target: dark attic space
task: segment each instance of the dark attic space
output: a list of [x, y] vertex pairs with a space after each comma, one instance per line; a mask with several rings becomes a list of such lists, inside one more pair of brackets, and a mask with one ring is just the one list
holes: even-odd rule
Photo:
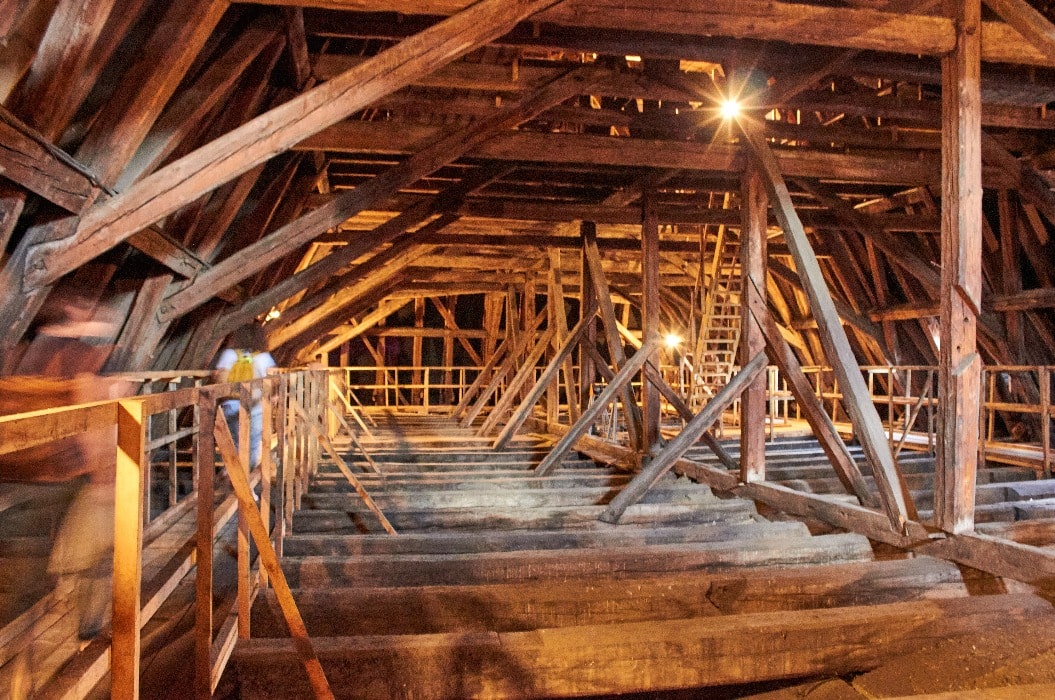
[[1041, 0], [17, 0], [0, 0], [0, 698], [98, 700], [575, 698], [641, 700], [1000, 700], [1055, 697], [1055, 410], [1055, 7]]

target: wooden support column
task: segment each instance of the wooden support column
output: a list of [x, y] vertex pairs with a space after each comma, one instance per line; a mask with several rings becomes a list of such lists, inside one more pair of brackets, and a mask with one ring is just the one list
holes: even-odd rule
[[945, 9], [954, 18], [957, 34], [956, 49], [942, 58], [942, 183], [939, 384], [939, 431], [935, 492], [935, 522], [941, 529], [956, 534], [973, 530], [975, 482], [977, 465], [981, 359], [975, 342], [981, 303], [982, 212], [980, 100], [980, 0], [946, 0]]
[[[768, 204], [763, 177], [754, 159], [749, 157], [741, 182], [741, 217], [740, 248], [742, 275], [741, 296], [740, 362], [742, 366], [765, 349], [765, 339], [758, 325], [752, 322], [747, 298], [750, 293], [757, 293], [763, 308], [766, 303], [767, 214]], [[744, 391], [741, 397], [740, 434], [740, 458], [741, 480], [746, 483], [765, 481], [765, 467], [766, 373], [761, 373]]]
[[843, 402], [864, 451], [872, 465], [884, 510], [893, 528], [902, 533], [908, 520], [908, 495], [899, 487], [901, 479], [882, 423], [860, 371], [814, 252], [792, 202], [778, 164], [761, 131], [752, 124], [743, 123], [745, 140], [758, 161], [774, 211], [782, 228], [811, 310], [818, 323], [818, 335], [844, 395]]
[[[596, 238], [596, 223], [589, 221], [581, 221], [580, 226], [580, 234], [583, 242], [580, 254], [580, 319], [593, 319], [597, 312], [597, 301], [589, 265], [586, 258], [585, 241], [590, 238]], [[579, 386], [580, 413], [588, 408], [592, 397], [592, 387], [595, 376], [595, 370], [592, 357], [586, 350], [581, 350], [579, 360], [580, 371]], [[596, 322], [589, 322], [586, 328], [584, 342], [595, 347], [597, 339]]]
[[[412, 384], [418, 385], [422, 383], [422, 372], [423, 340], [422, 335], [416, 335], [412, 340], [412, 358], [411, 363], [414, 368], [412, 372]], [[424, 328], [425, 297], [415, 297], [414, 302], [414, 328], [419, 329]], [[411, 393], [411, 403], [416, 405], [423, 400], [421, 388], [415, 388]]]
[[[660, 331], [659, 224], [654, 201], [650, 194], [646, 194], [642, 214], [641, 236], [642, 242], [642, 341], [659, 338]], [[646, 379], [643, 371], [641, 384], [642, 412], [642, 454], [647, 455], [658, 446], [660, 439], [660, 426], [661, 416], [660, 393], [657, 387]], [[660, 363], [660, 349], [658, 343], [651, 355], [645, 360], [658, 367]]]
[[[453, 377], [451, 369], [454, 363], [454, 338], [452, 333], [446, 333], [443, 339], [443, 357], [442, 361], [444, 366], [443, 382], [446, 386], [443, 391], [443, 403], [448, 404], [453, 404], [453, 391], [451, 387]], [[458, 300], [458, 296], [449, 297], [449, 314], [444, 315], [444, 324], [446, 329], [450, 331], [456, 331], [458, 326], [454, 322], [454, 314]], [[438, 298], [433, 301], [442, 304]]]

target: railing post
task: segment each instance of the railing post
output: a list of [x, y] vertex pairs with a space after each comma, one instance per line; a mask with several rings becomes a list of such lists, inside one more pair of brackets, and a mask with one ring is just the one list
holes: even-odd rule
[[212, 605], [213, 593], [213, 514], [215, 459], [215, 439], [213, 429], [216, 412], [216, 401], [214, 391], [204, 387], [199, 393], [198, 408], [198, 439], [196, 459], [196, 469], [198, 484], [196, 555], [195, 636], [194, 680], [195, 696], [199, 700], [209, 700], [212, 696], [211, 678], [212, 668], [211, 652], [212, 648], [213, 613]]
[[117, 402], [118, 445], [115, 486], [113, 618], [112, 627], [111, 680], [111, 697], [122, 700], [139, 698], [141, 592], [143, 515], [144, 510], [143, 495], [144, 474], [148, 466], [146, 462], [143, 407], [140, 401], [127, 400]]
[[[249, 529], [248, 520], [242, 507], [238, 508], [237, 527], [237, 590], [238, 638], [247, 640], [250, 636], [250, 603], [251, 599]], [[252, 390], [249, 382], [242, 382], [237, 385], [238, 407], [238, 454], [239, 460], [248, 480], [251, 469], [250, 455], [251, 451], [251, 422]]]
[[1040, 419], [1043, 457], [1042, 468], [1042, 476], [1046, 479], [1051, 477], [1050, 453], [1051, 449], [1050, 428], [1050, 392], [1051, 386], [1050, 382], [1051, 376], [1050, 367], [1039, 367], [1038, 371], [1041, 405], [1041, 414]]

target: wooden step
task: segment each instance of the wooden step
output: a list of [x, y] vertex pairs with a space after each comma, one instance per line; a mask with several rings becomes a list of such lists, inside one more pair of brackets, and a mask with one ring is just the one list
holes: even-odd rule
[[[965, 596], [966, 590], [956, 566], [926, 557], [915, 559], [723, 573], [673, 573], [602, 580], [590, 575], [564, 580], [465, 586], [438, 586], [403, 588], [355, 587], [295, 590], [295, 598], [311, 636], [342, 636], [388, 634], [422, 634], [467, 631], [521, 631], [551, 627], [624, 623], [637, 621], [882, 604], [911, 600]], [[252, 631], [253, 637], [284, 637], [288, 634], [273, 592], [258, 598], [253, 610]]]
[[[1050, 604], [1030, 594], [919, 601], [884, 605], [555, 628], [518, 632], [472, 632], [403, 636], [323, 637], [312, 640], [332, 687], [339, 697], [384, 698], [547, 697], [614, 694], [685, 688], [701, 688], [777, 679], [863, 672], [934, 640], [969, 635], [993, 625], [1045, 616], [1051, 621]], [[243, 698], [309, 698], [311, 691], [288, 638], [240, 641], [234, 655]]]
[[806, 537], [810, 533], [805, 524], [793, 521], [774, 522], [758, 519], [732, 523], [655, 527], [648, 524], [624, 525], [604, 530], [584, 531], [560, 531], [540, 530], [461, 532], [404, 533], [396, 537], [386, 535], [289, 535], [284, 541], [285, 556], [339, 556], [369, 554], [425, 554], [495, 552], [556, 549], [603, 548], [693, 542], [714, 542], [761, 537]]
[[[605, 529], [613, 526], [597, 520], [606, 507], [600, 506], [505, 509], [443, 509], [403, 511], [392, 509], [383, 512], [396, 530], [491, 529]], [[713, 523], [745, 520], [756, 513], [753, 502], [740, 499], [714, 501], [705, 505], [636, 504], [628, 509], [619, 522], [628, 524], [643, 523], [659, 526], [677, 523]], [[344, 511], [303, 510], [294, 513], [294, 532], [366, 533], [383, 531], [373, 514]]]
[[[501, 489], [446, 491], [433, 492], [427, 491], [408, 492], [383, 487], [369, 492], [381, 511], [400, 510], [471, 508], [478, 509], [545, 508], [584, 505], [605, 505], [620, 492], [621, 486], [608, 488], [579, 487], [560, 489]], [[653, 488], [639, 501], [645, 503], [693, 504], [707, 504], [718, 501], [707, 486], [701, 485], [687, 488]], [[303, 497], [302, 507], [326, 510], [345, 510], [349, 512], [365, 512], [366, 506], [356, 493], [309, 493]]]
[[[582, 487], [616, 487], [626, 484], [631, 478], [629, 474], [616, 474], [608, 470], [597, 470], [597, 473], [568, 475], [560, 474], [543, 477], [533, 477], [524, 475], [492, 476], [488, 474], [482, 479], [478, 473], [461, 472], [438, 474], [416, 474], [388, 475], [356, 474], [359, 481], [369, 490], [383, 488], [404, 491], [446, 491], [502, 489], [556, 489]], [[332, 474], [313, 478], [309, 489], [314, 493], [346, 492], [352, 488], [343, 475]], [[660, 483], [676, 484], [677, 480], [671, 479]]]
[[404, 586], [455, 585], [540, 580], [582, 575], [613, 577], [675, 571], [717, 571], [733, 567], [786, 566], [869, 560], [873, 554], [867, 539], [856, 534], [835, 534], [809, 537], [780, 537], [732, 541], [627, 547], [618, 549], [570, 550], [552, 550], [440, 555], [366, 555], [339, 557], [310, 557], [283, 560], [283, 568], [291, 586], [303, 588], [334, 586]]

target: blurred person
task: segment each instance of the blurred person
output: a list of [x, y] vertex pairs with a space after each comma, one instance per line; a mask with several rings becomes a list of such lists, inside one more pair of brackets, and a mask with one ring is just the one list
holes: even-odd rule
[[[241, 327], [232, 332], [215, 365], [214, 382], [243, 382], [266, 377], [268, 370], [277, 365], [267, 349], [266, 335], [262, 326], [250, 324]], [[256, 468], [260, 462], [262, 446], [263, 422], [262, 394], [254, 389], [250, 411], [250, 469]], [[239, 437], [238, 425], [239, 399], [228, 399], [221, 402], [221, 408], [237, 449]]]
[[[88, 432], [0, 456], [0, 478], [27, 503], [23, 516], [31, 524], [57, 523], [46, 570], [58, 579], [59, 591], [70, 590], [78, 620], [78, 636], [85, 641], [98, 635], [106, 625], [111, 597], [116, 426]], [[114, 398], [119, 386], [97, 376], [111, 348], [113, 325], [92, 320], [92, 304], [71, 293], [59, 293], [50, 298], [37, 318], [12, 375], [0, 378], [0, 416]], [[20, 698], [31, 690], [32, 649], [23, 652], [12, 694]]]

